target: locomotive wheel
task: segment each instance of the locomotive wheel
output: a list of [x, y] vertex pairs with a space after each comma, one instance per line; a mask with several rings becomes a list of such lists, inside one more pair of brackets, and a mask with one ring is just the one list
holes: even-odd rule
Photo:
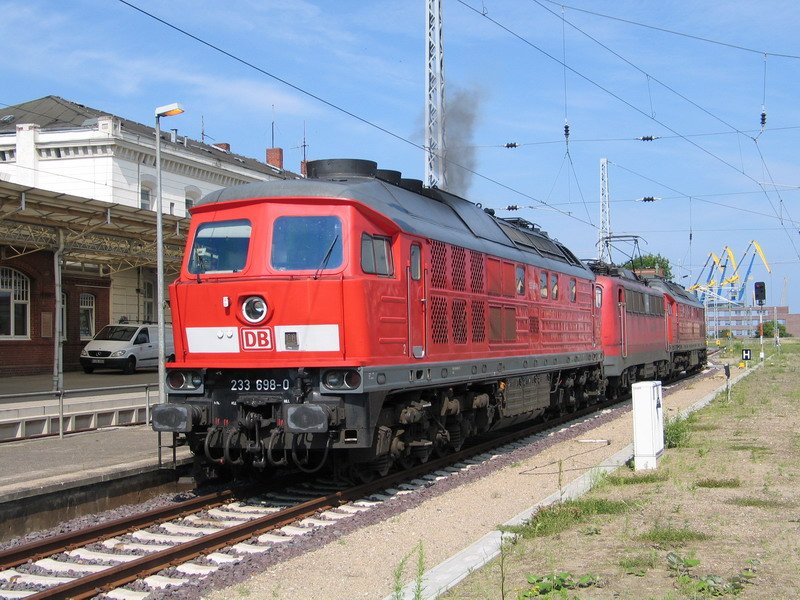
[[461, 422], [454, 422], [456, 423], [449, 424], [447, 428], [450, 440], [450, 447], [453, 452], [458, 452], [463, 446], [464, 440], [465, 438]]
[[426, 440], [424, 442], [412, 443], [411, 450], [413, 457], [422, 464], [426, 463], [429, 459], [434, 449], [434, 444]]
[[450, 442], [445, 431], [440, 430], [436, 433], [433, 445], [433, 452], [439, 459], [450, 453]]
[[371, 483], [376, 477], [376, 473], [367, 463], [360, 463], [351, 466], [350, 471], [352, 480], [362, 483]]
[[407, 453], [400, 456], [397, 460], [399, 467], [404, 470], [409, 469], [415, 465], [416, 461], [415, 456], [410, 452]]

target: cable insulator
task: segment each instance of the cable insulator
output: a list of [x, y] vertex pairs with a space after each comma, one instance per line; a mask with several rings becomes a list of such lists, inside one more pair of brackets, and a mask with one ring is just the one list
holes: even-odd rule
[[507, 148], [515, 148], [519, 147], [519, 144], [515, 142], [508, 142], [510, 143], [506, 143], [504, 147]]
[[506, 210], [511, 211], [515, 211], [520, 209], [521, 208], [517, 205], [510, 205], [506, 207]]
[[570, 132], [570, 128], [569, 124], [565, 124], [564, 127], [564, 134], [566, 139], [568, 140], [569, 138]]
[[649, 196], [642, 198], [642, 202], [653, 202], [655, 201], [655, 197]]
[[761, 126], [762, 130], [765, 126], [766, 124], [766, 112], [763, 112], [763, 110], [760, 116], [761, 120]]
[[638, 138], [637, 139], [641, 141], [653, 141], [659, 138], [656, 136], [649, 135], [647, 136], [642, 136]]

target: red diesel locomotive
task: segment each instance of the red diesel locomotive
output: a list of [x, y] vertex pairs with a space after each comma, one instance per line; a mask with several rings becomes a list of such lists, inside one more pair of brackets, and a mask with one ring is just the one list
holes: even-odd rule
[[606, 392], [600, 340], [600, 292], [593, 273], [565, 247], [528, 222], [495, 218], [489, 210], [391, 171], [378, 170], [374, 161], [310, 161], [307, 179], [248, 184], [213, 192], [194, 207], [183, 269], [170, 289], [176, 360], [167, 366], [168, 403], [153, 408], [153, 429], [182, 433], [196, 455], [211, 465], [262, 469], [290, 465], [313, 472], [330, 458], [365, 477], [457, 448], [471, 435], [595, 401]]

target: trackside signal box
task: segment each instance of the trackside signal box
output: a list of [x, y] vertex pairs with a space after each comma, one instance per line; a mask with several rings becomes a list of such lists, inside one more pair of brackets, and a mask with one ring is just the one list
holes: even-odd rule
[[662, 395], [662, 388], [660, 380], [634, 383], [632, 387], [633, 396], [634, 470], [657, 469], [657, 460], [664, 451], [664, 429]]

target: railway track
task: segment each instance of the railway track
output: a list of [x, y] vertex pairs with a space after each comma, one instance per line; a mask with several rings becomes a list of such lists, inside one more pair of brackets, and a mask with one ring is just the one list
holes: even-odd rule
[[340, 483], [322, 480], [291, 484], [275, 491], [256, 486], [202, 496], [163, 509], [159, 509], [0, 552], [0, 598], [89, 598], [99, 595], [122, 600], [142, 600], [158, 590], [181, 585], [191, 578], [205, 577], [227, 563], [236, 563], [249, 554], [262, 553], [321, 527], [326, 527], [407, 493], [435, 484], [439, 480], [538, 439], [542, 432], [585, 418], [619, 402], [615, 401], [595, 405], [555, 420], [522, 429], [365, 484], [348, 487]]

